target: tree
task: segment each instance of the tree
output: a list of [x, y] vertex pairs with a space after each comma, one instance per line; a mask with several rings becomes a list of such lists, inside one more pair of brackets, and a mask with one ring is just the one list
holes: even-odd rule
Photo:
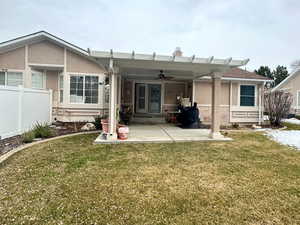
[[291, 108], [292, 103], [292, 99], [293, 99], [291, 94], [283, 91], [276, 91], [272, 92], [269, 92], [265, 94], [265, 99], [264, 104], [265, 110], [269, 116], [269, 120], [272, 126], [280, 126], [281, 124], [281, 120], [286, 117], [289, 113]]
[[287, 67], [282, 66], [278, 65], [275, 70], [274, 69], [272, 73], [275, 81], [275, 86], [277, 85], [286, 78], [289, 74], [287, 68]]
[[259, 69], [254, 71], [256, 73], [260, 75], [264, 76], [268, 78], [274, 79], [273, 75], [270, 68], [267, 66], [260, 66], [260, 67]]
[[275, 81], [272, 84], [271, 82], [271, 87], [273, 87], [277, 85], [286, 78], [289, 74], [287, 68], [288, 67], [278, 65], [275, 70], [271, 71], [271, 69], [267, 66], [260, 66], [258, 70], [255, 70], [255, 74], [256, 73], [260, 75], [264, 76], [268, 78], [270, 78]]

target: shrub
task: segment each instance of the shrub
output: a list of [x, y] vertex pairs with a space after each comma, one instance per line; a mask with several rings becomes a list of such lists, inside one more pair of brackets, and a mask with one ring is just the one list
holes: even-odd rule
[[34, 133], [35, 138], [47, 138], [55, 136], [55, 132], [54, 131], [50, 126], [51, 125], [45, 124], [43, 124], [37, 123], [34, 127], [33, 131]]
[[32, 131], [28, 131], [22, 134], [22, 142], [27, 143], [31, 143], [35, 137], [35, 133], [31, 130]]
[[232, 126], [234, 129], [238, 129], [239, 128], [239, 124], [237, 123], [233, 123]]
[[273, 92], [269, 92], [265, 94], [265, 102], [264, 100], [265, 106], [265, 111], [268, 113], [269, 117], [270, 124], [274, 126], [280, 126], [281, 124], [281, 120], [286, 117], [289, 113], [291, 108], [292, 100], [292, 95], [289, 93], [281, 91], [275, 91]]
[[295, 115], [295, 118], [299, 120], [300, 120], [300, 115]]
[[94, 124], [97, 130], [101, 130], [102, 128], [101, 119], [103, 119], [103, 117], [99, 115], [100, 116], [95, 116], [94, 119], [94, 121], [95, 119]]

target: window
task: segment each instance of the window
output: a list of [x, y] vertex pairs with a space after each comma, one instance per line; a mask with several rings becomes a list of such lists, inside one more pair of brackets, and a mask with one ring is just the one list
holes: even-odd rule
[[63, 75], [60, 75], [59, 78], [59, 91], [60, 99], [60, 103], [63, 103], [63, 90], [64, 86], [63, 88], [64, 83], [64, 79]]
[[253, 85], [241, 85], [240, 88], [240, 106], [255, 106], [255, 86]]
[[99, 87], [98, 77], [94, 76], [85, 76], [85, 103], [97, 104], [98, 102], [98, 85]]
[[32, 73], [32, 88], [40, 89], [44, 89], [45, 88], [44, 85], [45, 77], [43, 73], [42, 72], [34, 71]]
[[0, 85], [15, 86], [23, 85], [23, 73], [21, 72], [0, 72]]
[[81, 75], [71, 75], [70, 80], [70, 103], [74, 103], [98, 104], [98, 89], [99, 85], [98, 78], [97, 76]]

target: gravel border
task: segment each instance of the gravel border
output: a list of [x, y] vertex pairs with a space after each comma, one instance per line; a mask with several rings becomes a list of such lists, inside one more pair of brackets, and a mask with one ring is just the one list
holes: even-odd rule
[[20, 151], [38, 144], [45, 143], [54, 140], [60, 139], [62, 138], [74, 136], [84, 134], [88, 134], [99, 133], [102, 131], [98, 131], [99, 130], [95, 131], [87, 131], [83, 132], [75, 133], [59, 136], [58, 136], [51, 138], [45, 139], [31, 143], [22, 145], [18, 147], [7, 152], [0, 156], [0, 164], [6, 160], [11, 156]]

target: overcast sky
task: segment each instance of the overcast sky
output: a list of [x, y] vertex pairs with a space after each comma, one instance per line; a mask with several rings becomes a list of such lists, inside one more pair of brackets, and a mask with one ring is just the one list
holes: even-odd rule
[[194, 54], [199, 57], [207, 57], [212, 55], [218, 58], [231, 57], [239, 59], [250, 58], [247, 69], [252, 70], [262, 65], [267, 65], [273, 68], [278, 64], [288, 66], [294, 60], [300, 58], [300, 0], [160, 0], [151, 0], [147, 1], [141, 0], [79, 0], [0, 0], [1, 11], [0, 18], [0, 42], [41, 30], [47, 31], [83, 48], [90, 48], [96, 50], [133, 51], [143, 53], [171, 54], [176, 46], [180, 46], [185, 56], [190, 56]]

